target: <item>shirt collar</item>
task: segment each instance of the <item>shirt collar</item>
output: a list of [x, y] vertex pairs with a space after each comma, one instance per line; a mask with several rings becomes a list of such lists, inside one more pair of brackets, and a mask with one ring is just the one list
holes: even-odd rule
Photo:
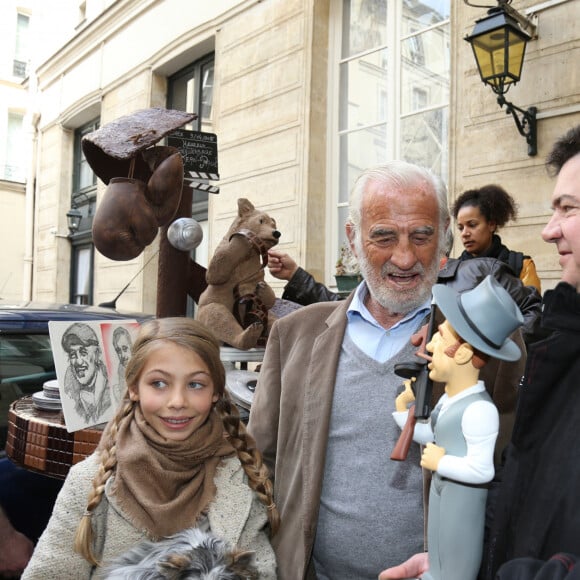
[[[376, 326], [382, 328], [367, 308], [364, 302], [369, 292], [366, 282], [363, 280], [356, 289], [352, 300], [347, 310], [347, 317], [349, 321], [357, 317], [359, 317]], [[393, 325], [392, 329], [395, 329], [399, 326], [417, 317], [426, 315], [430, 311], [431, 301], [431, 297], [423, 303], [423, 304], [406, 314], [400, 321]]]

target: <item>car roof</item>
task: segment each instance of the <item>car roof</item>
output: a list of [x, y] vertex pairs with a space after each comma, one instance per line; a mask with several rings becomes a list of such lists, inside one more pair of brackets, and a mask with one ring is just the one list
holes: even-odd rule
[[63, 304], [28, 302], [22, 302], [14, 304], [0, 304], [0, 332], [9, 330], [13, 331], [17, 330], [30, 331], [36, 330], [47, 332], [48, 322], [53, 320], [76, 321], [120, 320], [135, 319], [140, 322], [154, 317], [150, 314], [140, 313], [120, 312], [110, 308], [73, 304]]

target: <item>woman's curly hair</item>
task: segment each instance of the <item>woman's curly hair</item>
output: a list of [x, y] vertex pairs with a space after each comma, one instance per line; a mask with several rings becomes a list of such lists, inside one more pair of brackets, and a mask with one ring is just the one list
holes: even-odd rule
[[458, 213], [464, 206], [478, 207], [487, 222], [494, 222], [499, 229], [511, 220], [516, 220], [518, 207], [512, 196], [508, 193], [499, 185], [490, 184], [476, 189], [467, 190], [458, 197], [452, 207], [452, 213], [455, 219], [457, 219]]

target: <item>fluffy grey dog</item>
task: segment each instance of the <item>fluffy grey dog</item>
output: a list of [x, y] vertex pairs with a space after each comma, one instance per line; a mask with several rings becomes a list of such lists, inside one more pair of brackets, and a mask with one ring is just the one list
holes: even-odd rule
[[258, 573], [254, 563], [254, 552], [242, 551], [231, 547], [223, 540], [193, 527], [156, 542], [146, 541], [136, 546], [111, 562], [102, 569], [100, 577], [107, 580], [254, 580], [258, 578]]

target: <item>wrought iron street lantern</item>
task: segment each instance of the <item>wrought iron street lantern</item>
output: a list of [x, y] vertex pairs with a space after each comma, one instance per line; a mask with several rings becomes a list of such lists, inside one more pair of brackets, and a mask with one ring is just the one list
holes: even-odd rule
[[77, 208], [73, 206], [66, 214], [67, 219], [67, 223], [70, 234], [72, 237], [79, 229], [82, 218], [83, 217], [81, 211]]
[[[473, 32], [464, 38], [471, 44], [482, 82], [489, 85], [497, 96], [497, 101], [501, 108], [506, 106], [506, 114], [511, 114], [521, 135], [525, 137], [528, 145], [528, 155], [532, 156], [537, 154], [536, 106], [524, 110], [505, 100], [505, 94], [511, 86], [520, 80], [527, 42], [535, 35], [535, 27], [528, 19], [521, 15], [510, 6], [511, 0], [498, 0], [498, 5], [490, 8], [486, 17], [477, 20]], [[530, 29], [530, 34], [523, 29]], [[466, 4], [474, 6], [465, 0]]]

